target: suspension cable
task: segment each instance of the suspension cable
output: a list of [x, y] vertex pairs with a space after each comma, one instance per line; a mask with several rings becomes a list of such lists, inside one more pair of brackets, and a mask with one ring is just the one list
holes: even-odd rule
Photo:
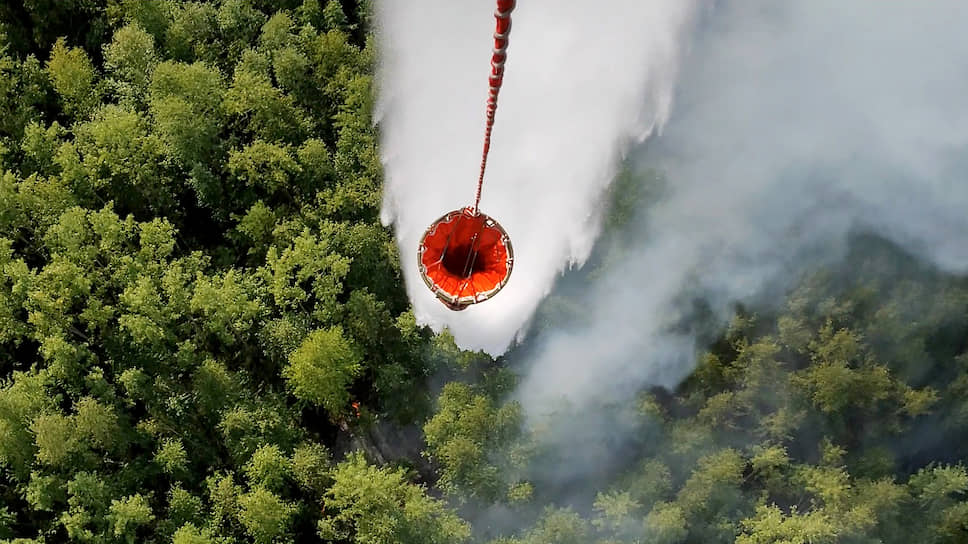
[[496, 111], [498, 95], [503, 82], [504, 68], [507, 57], [508, 40], [511, 27], [511, 14], [516, 4], [516, 0], [497, 0], [497, 8], [495, 12], [496, 27], [489, 80], [489, 91], [486, 112], [486, 124], [482, 157], [480, 172], [474, 206], [474, 215], [478, 214], [491, 137]]

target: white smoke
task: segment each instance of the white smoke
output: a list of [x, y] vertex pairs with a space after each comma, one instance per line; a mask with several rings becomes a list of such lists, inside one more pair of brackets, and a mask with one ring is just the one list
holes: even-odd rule
[[511, 281], [495, 299], [456, 314], [444, 308], [424, 286], [416, 269], [416, 251], [420, 236], [430, 223], [444, 213], [473, 203], [481, 151], [495, 3], [489, 0], [386, 0], [377, 7], [382, 58], [379, 115], [386, 176], [383, 220], [396, 228], [407, 286], [418, 320], [438, 328], [449, 327], [460, 346], [501, 354], [525, 325], [562, 270], [587, 259], [599, 229], [599, 201], [629, 143], [662, 127], [669, 115], [684, 40], [695, 14], [692, 0], [616, 0], [596, 3], [574, 0], [521, 0], [514, 14], [504, 86], [501, 93], [481, 208], [504, 226], [514, 243], [516, 260]]
[[[693, 368], [695, 336], [670, 327], [688, 311], [681, 301], [699, 296], [725, 321], [731, 303], [756, 297], [766, 286], [796, 276], [819, 261], [841, 256], [849, 233], [863, 230], [884, 236], [949, 272], [968, 272], [968, 43], [964, 29], [968, 6], [963, 0], [938, 0], [930, 3], [814, 0], [720, 2], [695, 34], [678, 83], [675, 108], [663, 134], [651, 140], [635, 161], [663, 172], [670, 183], [663, 200], [650, 207], [636, 250], [587, 291], [589, 325], [578, 331], [548, 335], [527, 367], [527, 374], [518, 395], [531, 415], [547, 412], [564, 396], [579, 412], [604, 398], [622, 401], [647, 384], [674, 385]], [[590, 419], [586, 424], [608, 435], [608, 424]]]

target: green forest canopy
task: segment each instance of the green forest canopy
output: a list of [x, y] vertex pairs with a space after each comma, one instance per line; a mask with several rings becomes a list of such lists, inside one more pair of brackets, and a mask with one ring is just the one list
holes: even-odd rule
[[[968, 395], [968, 281], [934, 272], [878, 240], [859, 240], [846, 276], [829, 269], [807, 275], [780, 310], [742, 310], [677, 391], [645, 390], [631, 411], [642, 433], [626, 463], [570, 499], [536, 467], [553, 465], [560, 454], [542, 440], [542, 430], [525, 428], [520, 406], [507, 400], [515, 379], [503, 362], [458, 350], [449, 338], [418, 327], [409, 309], [392, 234], [378, 222], [382, 176], [372, 115], [375, 54], [368, 2], [224, 0], [213, 2], [110, 0], [28, 0], [0, 5], [0, 403], [0, 542], [146, 542], [188, 544], [247, 542], [432, 543], [849, 543], [968, 542]], [[408, 456], [385, 443], [386, 422], [423, 429], [423, 456]], [[614, 208], [606, 241], [620, 254], [627, 209]], [[508, 523], [468, 523], [487, 509], [513, 512]], [[630, 173], [614, 190], [629, 191], [643, 180]], [[559, 310], [577, 306], [562, 294], [547, 304]], [[431, 376], [448, 383], [432, 390]]]

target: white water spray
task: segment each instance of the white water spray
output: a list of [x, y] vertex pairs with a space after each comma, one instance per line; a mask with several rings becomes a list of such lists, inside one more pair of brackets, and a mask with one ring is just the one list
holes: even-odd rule
[[662, 127], [670, 113], [683, 42], [695, 15], [692, 0], [616, 0], [598, 3], [574, 0], [521, 0], [514, 12], [508, 59], [480, 210], [498, 220], [511, 236], [517, 260], [509, 283], [495, 299], [456, 314], [442, 306], [421, 282], [416, 265], [417, 244], [426, 227], [445, 212], [472, 204], [480, 159], [495, 3], [481, 0], [385, 0], [378, 11], [382, 57], [379, 117], [386, 176], [383, 220], [395, 226], [408, 289], [419, 322], [449, 328], [460, 346], [501, 354], [523, 328], [562, 270], [587, 259], [598, 232], [601, 193], [610, 181], [628, 144]]

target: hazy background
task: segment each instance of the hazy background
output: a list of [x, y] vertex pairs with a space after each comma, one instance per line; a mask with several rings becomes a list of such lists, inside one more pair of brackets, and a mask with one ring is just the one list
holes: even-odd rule
[[562, 395], [577, 403], [634, 393], [646, 382], [672, 386], [693, 368], [694, 330], [670, 330], [698, 298], [726, 320], [731, 303], [753, 299], [765, 286], [795, 278], [806, 269], [841, 255], [850, 232], [869, 231], [885, 236], [948, 271], [965, 271], [968, 263], [968, 47], [960, 22], [968, 16], [968, 4], [952, 1], [923, 4], [802, 0], [779, 3], [764, 1], [721, 2], [703, 20], [684, 62], [673, 113], [664, 133], [648, 142], [635, 156], [633, 166], [655, 168], [668, 180], [661, 201], [651, 203], [641, 227], [640, 245], [599, 281], [588, 285], [591, 317], [583, 330], [546, 338], [532, 361], [519, 397], [534, 414]]

